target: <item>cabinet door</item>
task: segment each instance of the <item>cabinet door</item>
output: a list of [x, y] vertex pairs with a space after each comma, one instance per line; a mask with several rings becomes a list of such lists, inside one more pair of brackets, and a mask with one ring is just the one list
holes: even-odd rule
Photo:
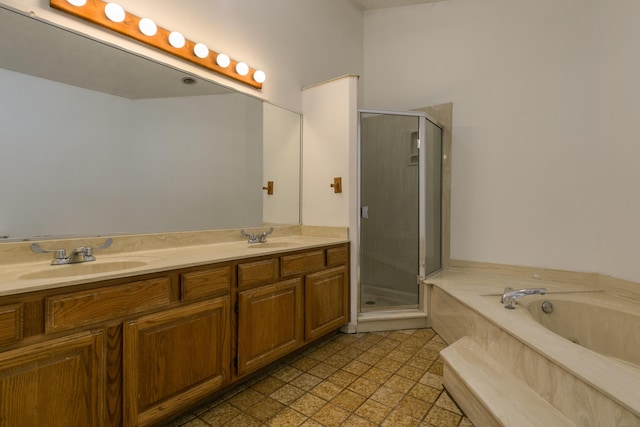
[[348, 322], [348, 303], [349, 293], [347, 267], [341, 266], [306, 276], [305, 283], [305, 336], [306, 340], [316, 339]]
[[146, 316], [125, 324], [123, 333], [124, 375], [123, 392], [124, 424], [132, 426], [152, 424], [183, 409], [199, 399], [227, 384], [230, 377], [230, 351], [229, 296], [215, 299]]
[[303, 343], [303, 295], [302, 278], [297, 278], [244, 291], [238, 293], [238, 320], [237, 375], [242, 376], [268, 364], [296, 349]]
[[0, 426], [98, 426], [103, 425], [104, 399], [104, 382], [105, 376], [103, 352], [103, 334], [85, 332], [10, 351], [0, 354]]

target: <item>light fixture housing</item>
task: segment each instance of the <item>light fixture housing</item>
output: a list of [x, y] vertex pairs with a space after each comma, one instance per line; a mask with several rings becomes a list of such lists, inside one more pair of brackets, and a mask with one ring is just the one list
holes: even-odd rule
[[[156, 31], [153, 36], [146, 35], [142, 29], [140, 23], [143, 19], [126, 11], [116, 3], [99, 0], [50, 0], [49, 3], [52, 8], [62, 11], [133, 39], [144, 44], [158, 49], [184, 60], [237, 81], [258, 89], [262, 89], [262, 83], [258, 82], [255, 77], [256, 69], [251, 68], [243, 62], [234, 60], [225, 55], [206, 48], [206, 56], [204, 49], [200, 52], [204, 57], [194, 55], [194, 48], [197, 43], [187, 39], [178, 32], [172, 32], [162, 27], [156, 25]], [[229, 64], [225, 66], [218, 64], [218, 58], [229, 58]], [[234, 64], [245, 64], [239, 69], [243, 73], [238, 73]]]

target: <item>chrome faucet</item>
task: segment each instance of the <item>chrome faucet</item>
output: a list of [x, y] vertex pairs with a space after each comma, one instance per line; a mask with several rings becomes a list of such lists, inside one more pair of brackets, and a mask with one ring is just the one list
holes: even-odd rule
[[539, 294], [545, 295], [547, 291], [546, 288], [528, 288], [517, 290], [512, 289], [514, 288], [506, 287], [501, 299], [501, 303], [503, 303], [505, 308], [510, 309], [514, 309], [518, 299], [526, 295]]
[[31, 250], [36, 253], [53, 253], [54, 258], [51, 262], [51, 265], [63, 265], [95, 261], [96, 259], [92, 252], [96, 249], [105, 249], [111, 246], [113, 242], [113, 238], [107, 238], [104, 244], [95, 248], [91, 247], [77, 247], [72, 250], [69, 256], [66, 255], [65, 249], [49, 250], [42, 249], [38, 243], [32, 243], [30, 246]]
[[246, 230], [241, 230], [241, 235], [244, 237], [248, 237], [248, 242], [249, 244], [258, 243], [266, 243], [267, 241], [267, 236], [271, 234], [273, 231], [273, 227], [270, 227], [270, 229], [266, 231], [259, 234], [255, 233], [248, 233], [244, 231]]

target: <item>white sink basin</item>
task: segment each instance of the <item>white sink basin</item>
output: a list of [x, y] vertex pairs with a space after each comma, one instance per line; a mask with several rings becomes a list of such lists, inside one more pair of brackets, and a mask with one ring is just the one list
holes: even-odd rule
[[148, 264], [147, 262], [138, 260], [134, 261], [110, 261], [100, 262], [99, 260], [90, 262], [73, 264], [59, 265], [52, 265], [44, 269], [27, 273], [19, 276], [19, 279], [26, 280], [54, 278], [70, 277], [75, 276], [97, 274], [130, 269], [144, 266]]

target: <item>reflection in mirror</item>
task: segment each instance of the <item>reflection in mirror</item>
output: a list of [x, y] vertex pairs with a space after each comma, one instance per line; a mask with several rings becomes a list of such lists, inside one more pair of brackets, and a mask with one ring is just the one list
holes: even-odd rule
[[[9, 240], [53, 236], [131, 234], [260, 226], [264, 224], [299, 223], [299, 182], [300, 116], [177, 70], [0, 7], [0, 84], [2, 113], [0, 120], [3, 165], [0, 169], [0, 236], [9, 235]], [[277, 182], [274, 196], [263, 194], [262, 188], [265, 178]], [[184, 85], [183, 77], [195, 77], [196, 85]], [[283, 163], [275, 166], [268, 164], [272, 158]], [[290, 172], [290, 176], [275, 176], [283, 172]]]

